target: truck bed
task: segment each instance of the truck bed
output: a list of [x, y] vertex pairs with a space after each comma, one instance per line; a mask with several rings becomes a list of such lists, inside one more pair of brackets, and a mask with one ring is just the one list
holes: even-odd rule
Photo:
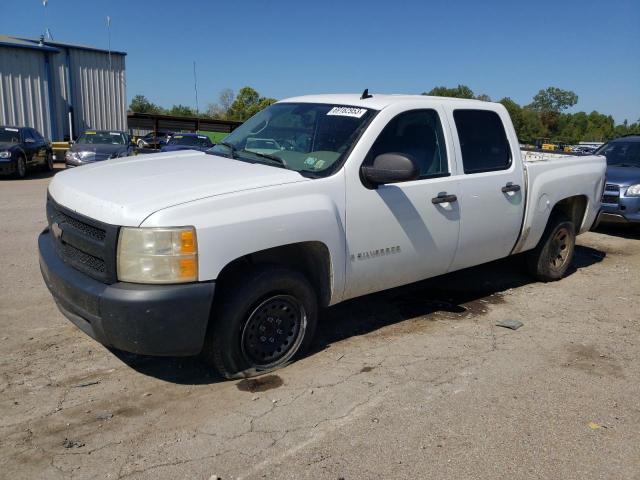
[[525, 171], [526, 187], [526, 207], [520, 239], [514, 248], [513, 253], [529, 250], [535, 247], [543, 233], [551, 208], [562, 199], [575, 196], [583, 196], [587, 204], [582, 224], [577, 226], [579, 234], [589, 230], [595, 221], [600, 207], [600, 200], [604, 184], [604, 177], [606, 170], [606, 162], [604, 157], [595, 155], [579, 156], [540, 152], [521, 151]]

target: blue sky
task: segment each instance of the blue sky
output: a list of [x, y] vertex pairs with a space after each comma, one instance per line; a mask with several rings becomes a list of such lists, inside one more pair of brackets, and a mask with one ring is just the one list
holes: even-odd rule
[[420, 93], [437, 85], [456, 86], [459, 82], [497, 99], [507, 96], [526, 104], [539, 89], [551, 86], [574, 90], [580, 97], [575, 110], [598, 111], [613, 115], [616, 121], [640, 119], [640, 0], [481, 1], [453, 0], [394, 1], [326, 0], [319, 1], [261, 0], [192, 1], [50, 0], [45, 12], [41, 0], [0, 0], [0, 33], [36, 37], [48, 26], [57, 40], [107, 47], [106, 15], [111, 16], [111, 49], [127, 51], [127, 91], [129, 98], [139, 93], [164, 106], [180, 103], [195, 106], [193, 87], [193, 61], [197, 61], [200, 109], [217, 100], [220, 89], [251, 85], [263, 95], [278, 98], [310, 93], [371, 91], [389, 93]]

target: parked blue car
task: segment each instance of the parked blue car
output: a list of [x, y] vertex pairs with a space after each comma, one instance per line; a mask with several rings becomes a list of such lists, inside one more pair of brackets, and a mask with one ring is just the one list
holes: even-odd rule
[[620, 223], [640, 225], [640, 135], [630, 135], [610, 141], [598, 149], [594, 154], [603, 155], [607, 158], [607, 168], [605, 189], [602, 199], [602, 204], [600, 216], [600, 223]]
[[0, 175], [7, 175], [11, 174], [16, 178], [21, 179], [25, 177], [27, 173], [27, 169], [33, 167], [40, 167], [47, 171], [53, 171], [53, 153], [51, 145], [37, 130], [29, 127], [22, 127], [0, 126]]
[[208, 136], [194, 133], [175, 133], [169, 140], [166, 145], [161, 148], [161, 152], [175, 151], [180, 150], [192, 150], [205, 151], [211, 148], [215, 145]]

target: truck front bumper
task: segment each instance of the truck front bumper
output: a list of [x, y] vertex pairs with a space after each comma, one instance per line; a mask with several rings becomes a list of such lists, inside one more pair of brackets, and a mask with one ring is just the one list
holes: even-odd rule
[[198, 354], [202, 348], [209, 319], [215, 286], [214, 282], [205, 282], [177, 285], [146, 285], [127, 283], [104, 284], [74, 269], [61, 260], [56, 251], [51, 234], [48, 229], [40, 234], [38, 241], [41, 271], [45, 282], [62, 313], [81, 330], [105, 346], [139, 354], [169, 356], [185, 356]]

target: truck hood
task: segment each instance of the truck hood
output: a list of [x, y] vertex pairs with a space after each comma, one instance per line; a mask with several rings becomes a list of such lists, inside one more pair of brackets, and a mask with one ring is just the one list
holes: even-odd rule
[[152, 213], [172, 206], [205, 198], [236, 192], [310, 180], [297, 172], [267, 165], [249, 163], [190, 150], [185, 151], [140, 155], [91, 164], [61, 172], [52, 179], [49, 188], [49, 194], [59, 204], [88, 217], [114, 225], [129, 226], [138, 226]]
[[640, 183], [640, 167], [623, 167], [612, 165], [607, 167], [606, 178], [607, 183], [615, 184], [621, 186], [631, 186], [629, 185]]

